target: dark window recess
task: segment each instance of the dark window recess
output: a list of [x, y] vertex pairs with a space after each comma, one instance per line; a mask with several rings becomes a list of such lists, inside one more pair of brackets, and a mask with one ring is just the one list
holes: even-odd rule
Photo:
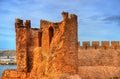
[[40, 32], [39, 35], [39, 45], [41, 48], [42, 44], [42, 32]]
[[54, 35], [54, 30], [51, 26], [49, 29], [49, 44], [50, 44]]

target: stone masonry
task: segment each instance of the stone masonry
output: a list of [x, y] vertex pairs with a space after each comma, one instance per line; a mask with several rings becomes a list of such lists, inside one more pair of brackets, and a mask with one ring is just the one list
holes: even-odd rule
[[82, 42], [78, 42], [78, 29], [77, 16], [73, 14], [69, 14], [66, 12], [62, 12], [63, 20], [60, 22], [50, 22], [45, 20], [41, 20], [40, 23], [40, 29], [38, 28], [32, 28], [31, 25], [31, 21], [27, 19], [24, 23], [23, 20], [17, 18], [15, 22], [16, 40], [16, 52], [17, 64], [17, 68], [16, 70], [8, 69], [4, 71], [2, 75], [2, 79], [113, 79], [117, 77], [120, 77], [120, 42], [118, 41], [91, 41], [93, 42], [87, 41], [83, 41], [81, 46], [80, 43]]
[[78, 50], [78, 29], [77, 16], [73, 14], [69, 14], [66, 12], [62, 12], [63, 19], [61, 22], [57, 22], [55, 23], [43, 20], [40, 21], [40, 29], [38, 28], [31, 28], [31, 24], [30, 20], [26, 20], [24, 23], [23, 20], [17, 18], [15, 23], [16, 39], [16, 51], [17, 65], [17, 69], [15, 70], [11, 70], [9, 69], [4, 71], [2, 75], [2, 79], [71, 79], [66, 77], [74, 75], [78, 73]]

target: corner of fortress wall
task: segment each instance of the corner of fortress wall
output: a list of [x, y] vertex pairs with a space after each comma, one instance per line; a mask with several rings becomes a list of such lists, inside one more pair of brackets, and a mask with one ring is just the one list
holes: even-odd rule
[[66, 12], [62, 12], [63, 20], [60, 22], [55, 22], [55, 23], [43, 20], [40, 21], [40, 29], [38, 28], [31, 28], [31, 22], [30, 20], [26, 20], [24, 23], [23, 20], [17, 18], [15, 23], [16, 39], [16, 53], [17, 65], [17, 69], [15, 70], [8, 70], [4, 71], [3, 76], [2, 74], [2, 79], [34, 79], [38, 78], [43, 79], [47, 77], [49, 79], [49, 78], [51, 79], [62, 78], [62, 75], [68, 74], [69, 75], [73, 75], [78, 73], [78, 64], [77, 66], [78, 58], [78, 30], [77, 32], [78, 27], [77, 20], [77, 16], [73, 14], [69, 14]]

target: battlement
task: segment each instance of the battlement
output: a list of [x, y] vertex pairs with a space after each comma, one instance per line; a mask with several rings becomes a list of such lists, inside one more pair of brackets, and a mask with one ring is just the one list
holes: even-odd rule
[[[54, 28], [58, 28], [63, 22], [67, 22], [68, 19], [69, 21], [73, 22], [77, 20], [77, 16], [74, 14], [68, 14], [68, 12], [62, 12], [63, 20], [60, 22], [52, 22], [45, 20], [40, 20], [40, 27], [41, 29], [47, 26], [47, 27], [51, 27], [52, 26]], [[16, 18], [15, 23], [15, 28], [31, 28], [31, 20], [25, 20], [25, 22], [22, 20], [18, 18]]]
[[26, 20], [24, 23], [23, 20], [22, 20], [18, 18], [16, 18], [15, 23], [15, 27], [18, 28], [26, 28], [24, 27], [29, 28], [31, 28], [31, 21], [30, 20]]
[[79, 42], [79, 44], [80, 48], [85, 49], [93, 48], [94, 49], [102, 48], [103, 49], [107, 49], [111, 48], [112, 49], [116, 49], [120, 47], [120, 42], [118, 41], [110, 41], [112, 42], [108, 41], [100, 41], [102, 42], [98, 41], [91, 41], [93, 42], [87, 41], [83, 41], [81, 46]]
[[64, 12], [63, 10], [62, 15], [63, 17], [63, 21], [70, 19], [77, 19], [77, 16], [74, 14], [70, 14], [69, 16], [68, 12]]

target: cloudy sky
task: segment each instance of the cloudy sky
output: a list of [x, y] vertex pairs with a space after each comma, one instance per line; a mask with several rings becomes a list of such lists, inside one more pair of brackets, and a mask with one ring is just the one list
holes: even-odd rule
[[61, 12], [64, 11], [75, 14], [78, 16], [78, 23], [79, 30], [78, 28], [79, 34], [78, 32], [79, 41], [88, 41], [88, 40], [92, 41], [97, 40], [97, 41], [106, 40], [112, 41], [113, 40], [120, 40], [120, 0], [0, 0], [0, 49], [4, 50], [7, 49], [15, 49], [15, 30], [14, 26], [15, 18], [20, 18], [24, 20], [29, 19], [30, 19], [32, 23], [32, 27], [38, 27], [38, 29], [40, 25], [39, 24], [40, 19], [43, 19], [55, 22], [63, 20], [62, 19]]

